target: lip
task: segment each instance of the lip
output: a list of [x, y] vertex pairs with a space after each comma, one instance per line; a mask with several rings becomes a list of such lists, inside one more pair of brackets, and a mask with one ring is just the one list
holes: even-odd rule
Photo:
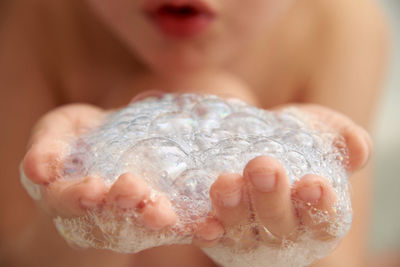
[[168, 36], [178, 38], [189, 38], [194, 37], [205, 31], [215, 18], [215, 12], [207, 4], [200, 0], [147, 0], [144, 4], [143, 11], [153, 24], [163, 33]]

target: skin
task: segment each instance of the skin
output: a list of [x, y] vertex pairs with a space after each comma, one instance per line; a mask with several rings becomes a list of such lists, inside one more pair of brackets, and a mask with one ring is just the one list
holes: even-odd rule
[[[0, 182], [1, 197], [7, 199], [0, 202], [0, 244], [5, 260], [14, 266], [160, 266], [167, 262], [172, 266], [215, 266], [197, 247], [209, 247], [217, 244], [225, 229], [246, 220], [248, 212], [243, 196], [244, 187], [249, 188], [254, 207], [263, 224], [278, 237], [288, 235], [302, 222], [313, 229], [316, 238], [330, 238], [309, 219], [305, 210], [295, 210], [291, 199], [297, 198], [311, 203], [313, 207], [330, 212], [336, 197], [324, 178], [309, 175], [290, 188], [281, 164], [272, 158], [258, 157], [249, 162], [241, 174], [221, 174], [211, 189], [210, 197], [213, 204], [213, 216], [195, 230], [194, 246], [175, 246], [151, 249], [134, 255], [123, 255], [90, 249], [85, 251], [70, 249], [56, 232], [50, 219], [55, 215], [78, 216], [94, 206], [114, 204], [121, 208], [141, 206], [141, 220], [147, 227], [158, 230], [173, 224], [176, 218], [166, 197], [149, 202], [149, 186], [129, 173], [121, 176], [110, 189], [100, 179], [85, 177], [80, 182], [69, 182], [55, 178], [54, 172], [60, 163], [68, 136], [78, 135], [86, 127], [94, 127], [109, 109], [126, 105], [135, 95], [137, 100], [145, 96], [140, 94], [155, 88], [162, 88], [167, 92], [181, 90], [237, 97], [262, 108], [278, 109], [286, 105], [296, 105], [344, 135], [349, 151], [350, 161], [348, 169], [352, 174], [354, 225], [337, 250], [314, 266], [367, 266], [366, 243], [371, 183], [371, 166], [365, 166], [371, 151], [371, 141], [365, 129], [370, 129], [385, 65], [387, 45], [387, 34], [384, 20], [378, 8], [367, 0], [339, 1], [269, 1], [255, 0], [243, 7], [242, 1], [233, 1], [229, 6], [223, 1], [209, 1], [221, 13], [221, 20], [195, 41], [182, 41], [165, 39], [141, 18], [129, 15], [115, 16], [125, 10], [137, 10], [137, 1], [35, 1], [20, 1], [10, 3], [0, 30], [0, 57], [1, 105], [0, 119], [5, 130], [1, 132], [0, 159], [3, 163]], [[22, 158], [24, 169], [29, 179], [46, 189], [38, 210], [19, 184], [17, 168]], [[129, 33], [131, 25], [148, 29], [134, 34]], [[238, 36], [243, 36], [245, 41], [236, 42]], [[269, 10], [262, 15], [260, 10]]]

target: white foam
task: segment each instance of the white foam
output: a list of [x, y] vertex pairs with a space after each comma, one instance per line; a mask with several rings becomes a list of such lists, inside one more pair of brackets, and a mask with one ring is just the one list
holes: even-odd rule
[[[79, 179], [88, 175], [101, 177], [110, 187], [118, 176], [128, 171], [145, 180], [152, 186], [154, 195], [165, 194], [170, 198], [179, 219], [174, 227], [160, 231], [149, 231], [134, 219], [138, 216], [134, 210], [120, 212], [111, 207], [100, 210], [93, 210], [78, 218], [55, 218], [56, 225], [61, 234], [71, 243], [83, 247], [93, 247], [133, 253], [159, 245], [191, 243], [194, 226], [203, 220], [211, 209], [209, 190], [218, 175], [224, 172], [242, 172], [248, 161], [259, 155], [273, 156], [285, 166], [291, 185], [305, 174], [317, 174], [326, 178], [338, 196], [335, 218], [322, 212], [312, 214], [318, 223], [329, 223], [330, 227], [327, 231], [336, 238], [328, 242], [315, 240], [307, 229], [300, 229], [302, 233], [295, 241], [278, 241], [271, 245], [271, 234], [257, 221], [257, 213], [250, 216], [255, 219], [240, 228], [228, 229], [220, 245], [204, 250], [216, 261], [228, 266], [303, 266], [328, 254], [349, 229], [352, 215], [349, 193], [348, 177], [345, 169], [346, 151], [337, 148], [332, 144], [342, 138], [335, 133], [329, 132], [307, 115], [294, 108], [278, 112], [270, 112], [252, 107], [236, 99], [224, 100], [212, 95], [203, 96], [190, 94], [180, 95], [168, 94], [161, 98], [149, 98], [135, 103], [110, 115], [100, 127], [91, 130], [70, 144], [70, 153], [65, 159], [63, 169], [64, 179]], [[24, 183], [33, 197], [40, 197], [39, 190], [31, 186], [23, 179]], [[249, 201], [249, 213], [253, 204]]]

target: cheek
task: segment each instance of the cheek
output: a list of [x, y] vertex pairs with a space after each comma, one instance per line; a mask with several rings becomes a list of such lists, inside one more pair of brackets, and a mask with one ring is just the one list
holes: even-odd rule
[[97, 17], [113, 32], [116, 33], [117, 37], [130, 46], [134, 46], [136, 40], [142, 40], [144, 35], [149, 31], [148, 26], [145, 22], [145, 19], [140, 7], [139, 1], [133, 0], [86, 0], [88, 4]]
[[132, 20], [133, 19], [133, 15], [137, 15], [138, 11], [138, 6], [135, 1], [123, 0], [116, 0], [114, 1], [110, 0], [86, 0], [91, 9], [106, 23], [111, 25], [120, 27], [124, 24]]

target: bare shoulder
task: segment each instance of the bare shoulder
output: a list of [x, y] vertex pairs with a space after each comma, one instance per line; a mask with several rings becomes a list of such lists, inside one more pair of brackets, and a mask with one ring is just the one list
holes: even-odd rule
[[0, 27], [0, 98], [2, 113], [2, 120], [4, 114], [13, 115], [8, 117], [11, 119], [15, 116], [19, 115], [23, 112], [12, 112], [17, 109], [28, 111], [28, 109], [34, 109], [24, 114], [26, 118], [33, 118], [29, 115], [36, 113], [35, 110], [39, 113], [44, 112], [55, 105], [57, 93], [54, 88], [54, 81], [50, 76], [50, 66], [46, 65], [44, 53], [40, 52], [46, 49], [43, 48], [40, 33], [34, 23], [34, 17], [24, 10], [18, 11], [17, 8], [12, 6], [6, 12], [3, 22]]
[[[51, 68], [46, 61], [49, 56], [50, 47], [43, 38], [40, 27], [36, 22], [36, 17], [40, 15], [28, 5], [22, 9], [18, 4], [9, 4], [7, 9], [3, 13], [2, 22], [0, 26], [0, 65], [0, 90], [1, 96], [0, 101], [4, 102], [2, 108], [14, 106], [32, 106], [24, 102], [54, 102], [57, 93], [53, 90], [54, 81], [51, 77]], [[32, 105], [38, 109], [42, 109], [40, 105]]]
[[321, 23], [320, 34], [327, 38], [324, 40], [331, 41], [337, 38], [343, 38], [350, 41], [357, 40], [359, 44], [364, 41], [368, 41], [375, 40], [376, 42], [387, 42], [388, 36], [388, 28], [385, 14], [379, 4], [371, 0], [356, 0], [352, 1], [340, 0], [337, 1], [321, 0], [319, 1], [315, 1], [314, 12], [316, 15], [316, 19]]
[[[5, 15], [0, 28], [0, 124], [2, 128], [0, 132], [0, 161], [2, 165], [0, 176], [0, 193], [7, 201], [0, 202], [0, 215], [2, 219], [0, 225], [0, 241], [15, 240], [15, 234], [23, 228], [33, 214], [34, 210], [30, 201], [20, 185], [18, 173], [18, 166], [25, 152], [25, 147], [29, 137], [31, 128], [39, 117], [56, 105], [56, 99], [47, 78], [40, 58], [33, 49], [34, 45], [28, 38], [32, 33], [25, 23], [10, 13]], [[17, 208], [20, 212], [16, 213]], [[24, 31], [20, 31], [21, 27]]]
[[[310, 67], [308, 71], [309, 78], [306, 93], [305, 101], [320, 104], [334, 109], [346, 115], [358, 124], [370, 130], [372, 125], [386, 72], [386, 63], [388, 54], [389, 32], [384, 13], [377, 4], [369, 0], [319, 0], [314, 2], [313, 9], [315, 27], [312, 36], [312, 41], [308, 48]], [[353, 176], [352, 183], [354, 190], [352, 195], [354, 212], [353, 225], [349, 233], [335, 252], [315, 266], [366, 266], [367, 252], [367, 232], [369, 220], [371, 181], [371, 170], [370, 166]]]
[[388, 54], [389, 32], [385, 16], [381, 8], [375, 3], [369, 0], [356, 0], [352, 1], [342, 0], [332, 1], [326, 0], [314, 1], [313, 11], [315, 27], [313, 29], [313, 40], [308, 47], [309, 63], [309, 81], [306, 101], [313, 102], [328, 106], [344, 113], [363, 126], [368, 127], [374, 114], [374, 108], [377, 104], [386, 71], [386, 63]]

